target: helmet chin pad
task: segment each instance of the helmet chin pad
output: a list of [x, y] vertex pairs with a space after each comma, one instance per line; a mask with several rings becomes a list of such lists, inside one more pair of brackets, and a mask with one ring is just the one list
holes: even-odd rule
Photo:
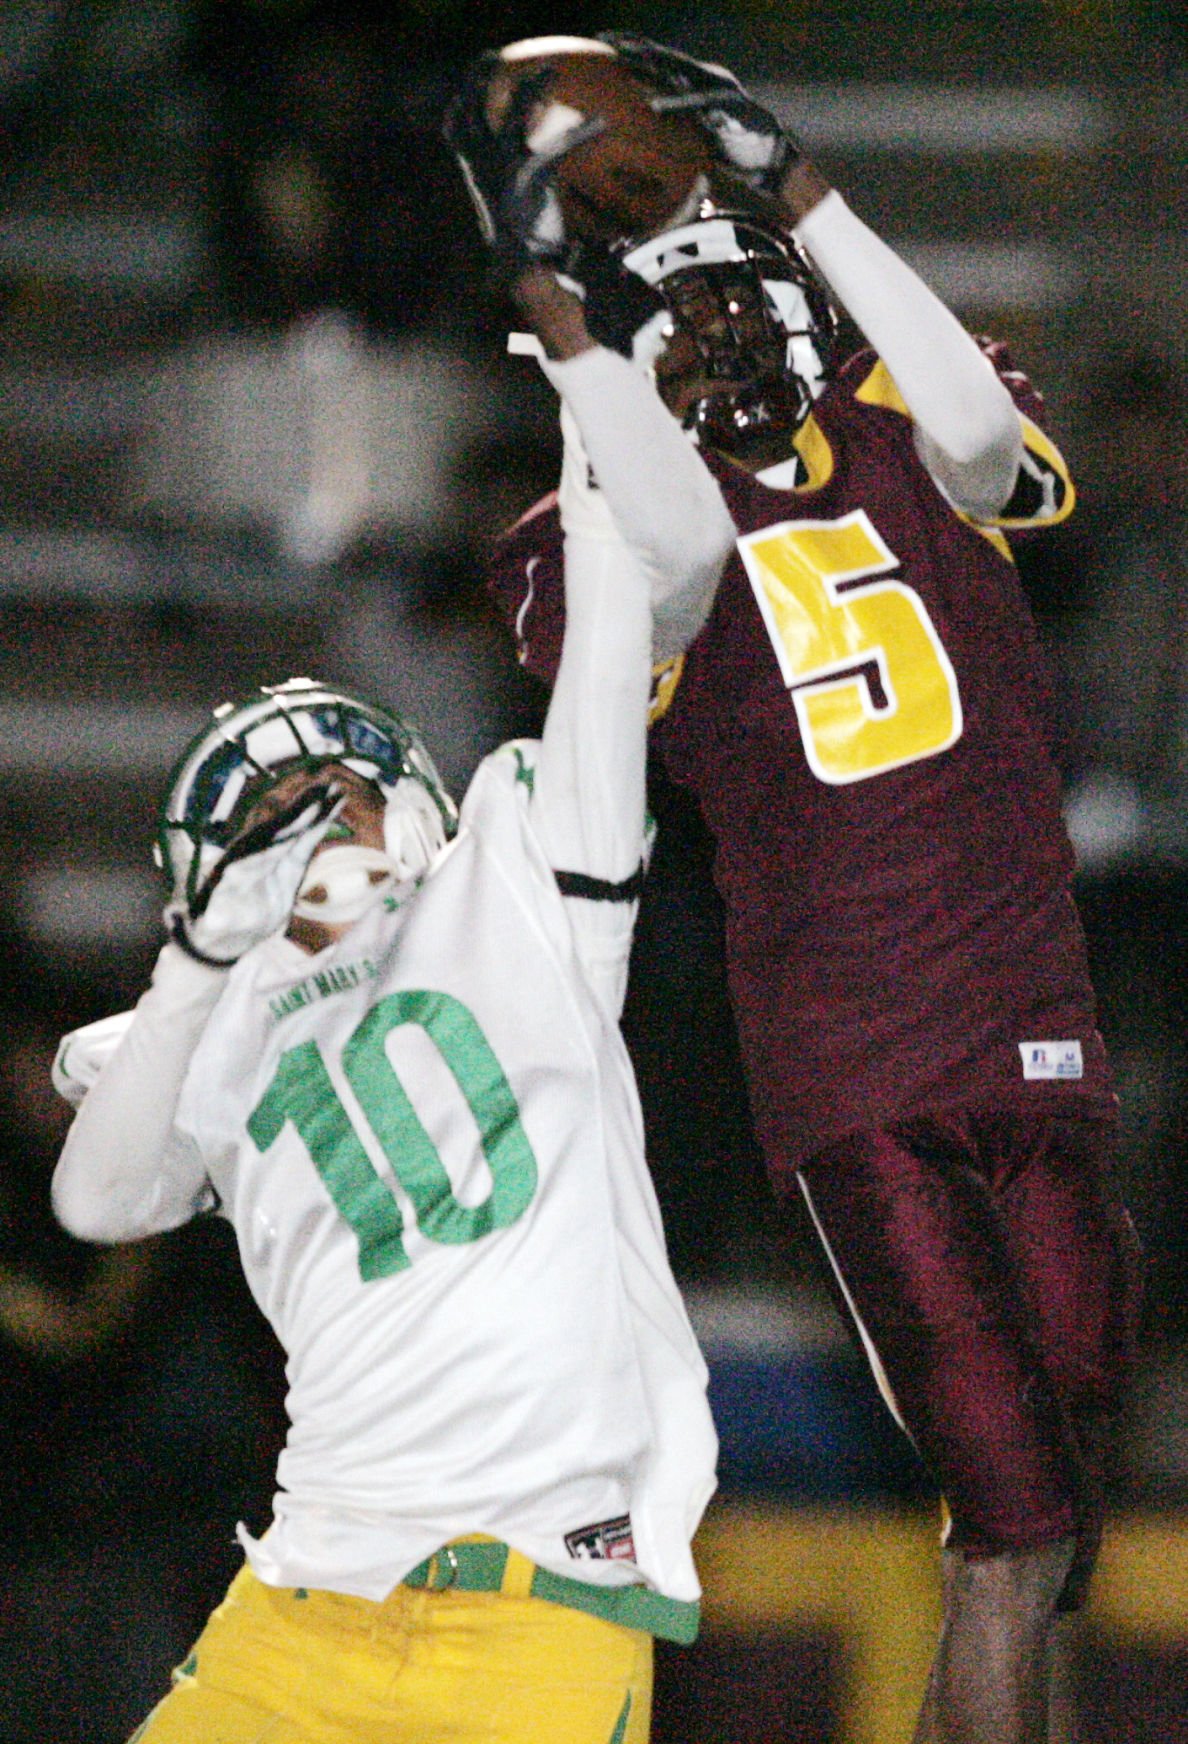
[[294, 905], [294, 916], [332, 926], [354, 924], [381, 896], [406, 893], [418, 883], [448, 840], [441, 812], [419, 781], [405, 777], [391, 790], [383, 817], [384, 849], [350, 843], [326, 845], [312, 859]]
[[387, 855], [380, 850], [351, 843], [323, 848], [312, 860], [294, 903], [293, 914], [299, 918], [332, 926], [349, 925], [362, 916], [396, 882], [396, 869]]

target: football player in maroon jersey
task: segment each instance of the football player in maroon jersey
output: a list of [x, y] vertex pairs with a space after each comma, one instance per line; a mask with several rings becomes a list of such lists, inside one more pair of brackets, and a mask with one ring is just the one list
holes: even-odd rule
[[[698, 445], [737, 522], [738, 543], [704, 626], [683, 655], [657, 670], [655, 748], [670, 775], [693, 791], [715, 839], [717, 881], [725, 902], [729, 977], [757, 1129], [777, 1192], [804, 1195], [885, 1397], [931, 1470], [945, 1498], [944, 1618], [916, 1744], [1047, 1744], [1049, 1666], [1059, 1616], [1080, 1606], [1101, 1535], [1104, 1446], [1131, 1358], [1138, 1295], [1136, 1241], [1113, 1180], [1116, 1104], [1095, 1010], [1047, 726], [1048, 686], [1006, 534], [1061, 521], [1074, 502], [1065, 462], [1041, 428], [1041, 400], [999, 346], [976, 343], [900, 258], [870, 231], [732, 76], [633, 36], [602, 39], [658, 91], [657, 107], [697, 117], [723, 174], [691, 222], [617, 253], [657, 297], [657, 315], [626, 344]], [[557, 500], [548, 498], [512, 529], [499, 554], [493, 583], [529, 670], [552, 676], [562, 628]], [[566, 420], [561, 500], [596, 513], [597, 483]], [[838, 367], [826, 282], [868, 343]], [[607, 311], [586, 303], [591, 326], [623, 309], [612, 282]]]

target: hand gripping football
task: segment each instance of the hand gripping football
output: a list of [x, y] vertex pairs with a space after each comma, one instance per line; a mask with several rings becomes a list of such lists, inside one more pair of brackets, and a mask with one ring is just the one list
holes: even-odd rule
[[536, 38], [504, 49], [487, 91], [487, 122], [497, 130], [521, 78], [546, 70], [549, 75], [527, 119], [526, 138], [530, 149], [544, 151], [583, 120], [598, 116], [606, 123], [603, 131], [558, 159], [555, 182], [567, 236], [608, 242], [649, 237], [681, 220], [700, 191], [706, 189], [712, 154], [702, 131], [687, 114], [655, 114], [648, 100], [657, 94], [603, 44], [574, 38]]

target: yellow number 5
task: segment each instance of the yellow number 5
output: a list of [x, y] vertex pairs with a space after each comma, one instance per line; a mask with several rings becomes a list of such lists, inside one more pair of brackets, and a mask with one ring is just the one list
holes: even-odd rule
[[961, 703], [954, 671], [920, 596], [900, 580], [867, 581], [894, 568], [898, 562], [861, 509], [832, 522], [789, 521], [740, 538], [739, 548], [794, 705], [810, 768], [822, 781], [837, 785], [862, 780], [939, 753], [955, 743], [962, 731]]

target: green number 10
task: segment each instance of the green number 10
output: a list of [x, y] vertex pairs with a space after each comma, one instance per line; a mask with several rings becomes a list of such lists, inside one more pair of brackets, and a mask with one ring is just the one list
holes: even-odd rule
[[[411, 990], [390, 994], [371, 1009], [349, 1038], [341, 1054], [344, 1073], [393, 1170], [413, 1204], [421, 1233], [440, 1244], [466, 1244], [515, 1222], [530, 1203], [537, 1184], [537, 1166], [511, 1087], [472, 1012], [452, 996], [440, 992]], [[376, 1171], [330, 1077], [317, 1044], [309, 1040], [283, 1053], [268, 1089], [246, 1123], [256, 1149], [265, 1153], [290, 1121], [296, 1129], [337, 1208], [358, 1238], [360, 1275], [366, 1282], [408, 1268], [399, 1203]], [[423, 1028], [452, 1074], [475, 1121], [493, 1182], [484, 1202], [470, 1208], [457, 1202], [439, 1153], [388, 1058], [385, 1043], [392, 1031], [408, 1023]]]

